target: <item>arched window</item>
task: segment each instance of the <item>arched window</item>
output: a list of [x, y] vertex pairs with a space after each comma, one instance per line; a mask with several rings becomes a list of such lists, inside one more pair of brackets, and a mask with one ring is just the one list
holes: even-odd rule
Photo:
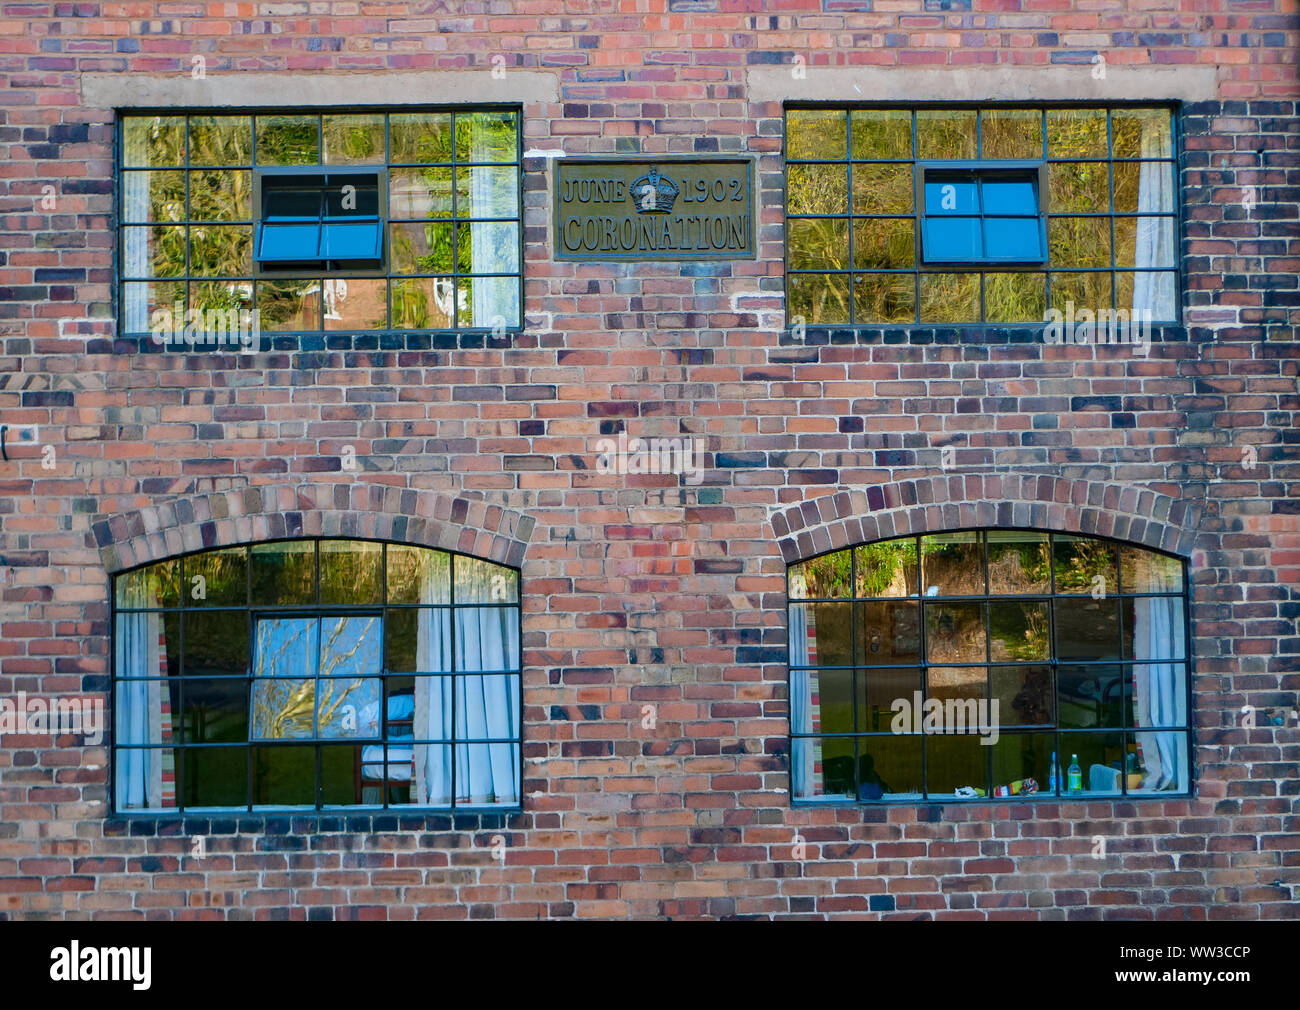
[[843, 549], [793, 565], [788, 569], [792, 794], [796, 801], [965, 801], [1014, 796], [1112, 796], [1187, 793], [1190, 789], [1186, 575], [1179, 558], [1095, 537], [999, 529], [912, 536]]
[[520, 800], [520, 615], [517, 571], [470, 557], [412, 546], [340, 539], [300, 539], [205, 551], [138, 568], [115, 578], [113, 796], [118, 811], [309, 809], [360, 807], [518, 807]]

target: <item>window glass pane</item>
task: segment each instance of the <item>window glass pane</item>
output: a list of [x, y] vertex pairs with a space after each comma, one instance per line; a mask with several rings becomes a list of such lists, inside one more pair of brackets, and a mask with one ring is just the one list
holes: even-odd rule
[[437, 604], [450, 602], [450, 558], [447, 554], [422, 548], [392, 545], [387, 550], [388, 600], [390, 604]]
[[[909, 273], [900, 275], [882, 274], [857, 275], [854, 282], [854, 305], [855, 321], [860, 324], [911, 322], [915, 320], [915, 276]], [[910, 232], [911, 223], [905, 222]]]
[[1119, 665], [1090, 665], [1086, 666], [1062, 666], [1058, 668], [1058, 702], [1059, 726], [1069, 728], [1118, 727], [1122, 725], [1124, 693], [1124, 682]]
[[1125, 593], [1143, 592], [1182, 593], [1184, 589], [1182, 563], [1176, 558], [1128, 545], [1121, 544], [1119, 548], [1122, 586]]
[[976, 112], [959, 110], [921, 110], [916, 113], [918, 154], [921, 159], [944, 160], [967, 160], [977, 158], [976, 135]]
[[252, 240], [253, 230], [251, 225], [196, 225], [189, 228], [191, 274], [198, 276], [223, 276], [236, 277], [249, 275], [252, 270]]
[[[373, 771], [377, 773], [383, 768], [383, 746], [379, 745], [361, 747], [354, 745], [330, 745], [320, 747], [321, 800], [322, 806], [380, 805], [383, 796], [378, 795], [380, 778], [375, 777], [373, 789], [366, 789], [370, 784], [369, 774]], [[362, 779], [363, 767], [367, 777]]]
[[185, 606], [241, 606], [247, 603], [247, 548], [237, 547], [210, 551], [188, 556], [184, 559], [185, 575]]
[[984, 213], [988, 215], [1010, 214], [1015, 215], [1023, 214], [1036, 215], [1038, 211], [1036, 188], [1032, 181], [1025, 179], [989, 179], [982, 182], [981, 193]]
[[912, 166], [903, 165], [855, 164], [851, 167], [853, 210], [854, 214], [907, 214], [912, 212], [914, 199]]
[[464, 246], [458, 250], [458, 255], [464, 264], [463, 268], [479, 273], [517, 273], [519, 268], [519, 225], [515, 222], [476, 222], [460, 227], [457, 241]]
[[994, 595], [1010, 595], [1050, 592], [1050, 558], [1048, 540], [1045, 534], [1010, 530], [989, 530], [986, 535], [987, 541], [989, 592]]
[[339, 331], [381, 329], [387, 327], [387, 293], [388, 281], [383, 279], [361, 278], [339, 279], [325, 281], [323, 295], [325, 313], [324, 322], [326, 331]]
[[253, 545], [251, 552], [251, 601], [253, 605], [287, 605], [313, 603], [316, 597], [315, 578], [315, 544], [311, 541], [286, 541], [275, 543]]
[[1173, 320], [1177, 314], [1177, 305], [1175, 297], [1177, 274], [1143, 271], [1138, 273], [1124, 272], [1116, 274], [1116, 300], [1120, 307], [1132, 307], [1135, 314], [1141, 309], [1147, 321]]
[[1050, 275], [1052, 306], [1058, 310], [1068, 314], [1072, 304], [1074, 309], [1087, 308], [1091, 311], [1107, 308], [1112, 304], [1111, 276], [1109, 272], [1091, 273], [1054, 273]]
[[1112, 598], [1099, 600], [1084, 597], [1075, 599], [1057, 599], [1054, 603], [1054, 616], [1057, 657], [1064, 659], [1102, 661], [1120, 659], [1120, 630], [1118, 601]]
[[129, 282], [121, 284], [121, 297], [123, 309], [123, 328], [126, 333], [148, 333], [158, 323], [155, 314], [161, 311], [167, 313], [166, 329], [182, 329], [180, 315], [186, 311], [187, 295], [187, 286], [184, 281], [158, 281], [154, 282]]
[[453, 279], [449, 277], [432, 277], [428, 278], [396, 279], [391, 280], [391, 325], [396, 329], [447, 329], [454, 325], [455, 296]]
[[982, 542], [978, 531], [929, 535], [921, 538], [922, 575], [926, 596], [981, 595], [985, 592], [985, 580]]
[[379, 221], [367, 222], [344, 222], [334, 221], [325, 223], [321, 229], [321, 253], [324, 258], [336, 260], [354, 260], [361, 261], [382, 259], [382, 225]]
[[980, 319], [980, 301], [979, 278], [978, 274], [937, 274], [923, 273], [920, 279], [921, 301], [920, 322], [925, 323], [953, 323], [968, 322]]
[[1117, 213], [1172, 213], [1175, 208], [1174, 199], [1173, 164], [1162, 162], [1118, 162], [1113, 165], [1114, 197], [1114, 208]]
[[398, 164], [448, 163], [452, 161], [451, 113], [390, 114], [390, 162]]
[[855, 797], [855, 740], [828, 738], [807, 742], [813, 744], [817, 770], [812, 787], [812, 795], [830, 798], [850, 799]]
[[790, 566], [788, 573], [788, 594], [791, 600], [810, 598], [842, 598], [852, 595], [851, 578], [851, 551], [839, 551]]
[[1047, 224], [1052, 265], [1062, 267], [1109, 267], [1111, 263], [1111, 219], [1107, 217], [1052, 217]]
[[1107, 134], [1106, 111], [1102, 109], [1049, 109], [1046, 113], [1047, 143], [1047, 154], [1049, 158], [1105, 158], [1107, 154]]
[[141, 227], [123, 229], [124, 261], [136, 272], [128, 275], [135, 277], [169, 277], [184, 276], [186, 263], [185, 228], [181, 226], [152, 225]]
[[818, 670], [809, 675], [815, 700], [813, 730], [819, 732], [837, 734], [854, 732], [853, 691], [853, 671], [847, 669]]
[[278, 184], [272, 186], [266, 186], [263, 193], [264, 217], [269, 220], [317, 221], [323, 216], [322, 195], [319, 187], [305, 184], [298, 186], [289, 186]]
[[980, 213], [980, 202], [977, 182], [972, 179], [958, 179], [928, 176], [924, 184], [925, 202], [925, 211], [927, 215], [976, 215]]
[[162, 167], [184, 165], [186, 149], [186, 129], [184, 116], [132, 116], [123, 119], [123, 153], [122, 162], [125, 167]]
[[256, 301], [262, 331], [287, 332], [319, 329], [321, 324], [321, 281], [309, 279], [259, 281], [256, 285]]
[[1050, 658], [1050, 621], [1047, 602], [1015, 602], [1007, 601], [989, 603], [990, 657], [993, 661], [1019, 661], [1046, 660]]
[[384, 116], [380, 114], [360, 115], [327, 115], [323, 117], [323, 142], [324, 164], [383, 164], [385, 151], [384, 136]]
[[517, 133], [515, 112], [459, 112], [455, 114], [456, 161], [485, 162], [512, 162], [517, 160]]
[[252, 164], [252, 119], [246, 116], [190, 116], [189, 124], [190, 166], [235, 166]]
[[909, 716], [895, 702], [903, 700], [914, 707], [916, 695], [922, 691], [921, 671], [917, 668], [890, 669], [882, 668], [858, 669], [857, 678], [859, 732], [912, 732]]
[[858, 160], [869, 159], [910, 159], [912, 155], [911, 124], [911, 112], [906, 110], [853, 110], [850, 115], [850, 127], [853, 158]]
[[1098, 596], [1113, 596], [1118, 590], [1115, 543], [1091, 538], [1057, 535], [1053, 537], [1056, 593], [1066, 594], [1089, 593]]
[[987, 218], [983, 220], [984, 250], [986, 258], [1011, 262], [1040, 262], [1044, 257], [1041, 222], [1038, 218]]
[[1175, 265], [1174, 217], [1115, 217], [1115, 264], [1120, 267], [1138, 267], [1143, 269], [1162, 268], [1172, 269]]
[[324, 177], [328, 183], [323, 190], [325, 217], [338, 219], [375, 217], [379, 212], [378, 176], [367, 173], [337, 173]]
[[249, 677], [249, 628], [247, 614], [244, 610], [187, 610], [183, 615], [185, 639], [185, 659], [184, 674], [188, 677]]
[[788, 264], [791, 269], [844, 269], [848, 267], [849, 244], [848, 239], [849, 223], [848, 219], [821, 218], [817, 219], [790, 219], [787, 223], [787, 250]]
[[[945, 732], [968, 731], [983, 725], [982, 717], [978, 714], [978, 710], [964, 703], [974, 700], [986, 700], [988, 695], [987, 672], [984, 666], [932, 666], [927, 670], [926, 681], [927, 687], [926, 698], [944, 702], [944, 718], [940, 727]], [[962, 703], [948, 706], [949, 701]], [[960, 715], [961, 721], [955, 719]]]
[[264, 262], [289, 262], [315, 260], [319, 257], [321, 245], [321, 226], [317, 223], [287, 223], [265, 222], [260, 226], [257, 259]]
[[1106, 162], [1067, 162], [1048, 164], [1048, 200], [1046, 209], [1053, 213], [1105, 213], [1109, 210], [1108, 183], [1108, 167]]
[[257, 160], [260, 165], [318, 165], [319, 145], [319, 119], [315, 116], [257, 116], [255, 120]]
[[421, 608], [415, 609], [388, 610], [385, 623], [385, 664], [390, 672], [408, 673], [449, 671], [452, 666], [451, 639], [452, 632], [451, 613], [448, 608]]
[[1043, 155], [1043, 113], [1038, 110], [988, 109], [980, 111], [981, 144], [981, 157], [988, 159], [1040, 159]]
[[975, 260], [981, 257], [983, 250], [979, 218], [940, 218], [930, 217], [925, 220], [923, 232], [923, 248], [925, 259], [929, 262], [958, 262]]
[[987, 661], [987, 640], [983, 603], [936, 603], [927, 605], [925, 609], [926, 643], [926, 658], [930, 663], [947, 664], [982, 663]]
[[471, 557], [457, 556], [453, 561], [454, 584], [454, 602], [458, 605], [469, 603], [513, 603], [518, 601], [518, 575], [514, 570]]
[[1051, 725], [1055, 716], [1052, 698], [1052, 675], [1048, 666], [996, 666], [991, 669], [991, 700], [997, 704], [998, 717], [1003, 725]]
[[[151, 678], [180, 675], [180, 617], [174, 614], [119, 613], [116, 619], [115, 662], [118, 678]], [[127, 742], [160, 742], [156, 740], [133, 739]]]
[[453, 268], [453, 250], [454, 232], [452, 224], [399, 223], [390, 225], [391, 270], [396, 273], [431, 273], [450, 272]]
[[862, 597], [900, 597], [917, 595], [917, 557], [916, 540], [911, 537], [860, 546], [853, 549], [856, 573], [855, 595]]
[[847, 116], [843, 110], [789, 110], [786, 115], [786, 160], [846, 158], [847, 153], [846, 138]]
[[857, 631], [857, 661], [863, 665], [908, 665], [920, 662], [920, 622], [917, 603], [913, 602], [867, 602], [855, 604]]
[[1116, 109], [1111, 112], [1112, 153], [1115, 158], [1171, 158], [1173, 154], [1171, 113], [1165, 109]]
[[922, 737], [915, 735], [903, 736], [862, 737], [858, 742], [857, 775], [857, 797], [861, 800], [918, 800], [922, 798]]
[[118, 610], [177, 606], [180, 598], [179, 584], [180, 574], [179, 561], [174, 559], [153, 564], [118, 576], [115, 583], [116, 606]]
[[310, 745], [282, 746], [253, 748], [253, 806], [314, 806], [316, 799], [316, 748]]
[[198, 171], [190, 173], [190, 218], [197, 221], [250, 221], [252, 217], [252, 172], [227, 169], [227, 171]]
[[846, 603], [824, 603], [820, 604], [790, 604], [790, 614], [792, 665], [835, 666], [851, 666], [853, 662], [853, 651], [851, 647], [851, 605]]
[[123, 172], [121, 210], [123, 223], [170, 222], [184, 221], [185, 217], [185, 178], [183, 173], [172, 171]]
[[1182, 596], [1169, 596], [1126, 598], [1121, 603], [1124, 631], [1124, 652], [1126, 657], [1141, 660], [1181, 660], [1186, 658], [1185, 628]]
[[848, 212], [848, 187], [847, 166], [843, 164], [825, 165], [789, 165], [787, 169], [787, 212], [791, 214], [843, 214]]
[[[1121, 764], [1124, 758], [1123, 739], [1120, 733], [1095, 732], [1062, 734], [1061, 743], [1062, 749], [1058, 756], [1061, 780], [1061, 792], [1100, 795], [1120, 794], [1119, 773], [1115, 766]], [[1077, 787], [1072, 788], [1069, 779], [1069, 768], [1076, 765], [1080, 773]]]
[[[452, 179], [453, 168], [426, 167], [417, 169], [395, 169], [389, 173], [389, 215], [391, 219], [451, 218], [453, 212]], [[506, 214], [513, 215], [517, 213], [517, 204], [512, 204]]]
[[1046, 733], [1018, 734], [1002, 733], [996, 743], [984, 749], [991, 751], [993, 795], [1008, 797], [1019, 796], [1048, 795], [1050, 757], [1055, 745], [1055, 735]]
[[788, 316], [792, 320], [801, 315], [807, 325], [831, 325], [849, 322], [849, 305], [848, 278], [842, 275], [790, 275], [788, 279], [789, 303]]
[[[184, 683], [184, 739], [187, 744], [235, 743], [244, 745], [248, 739], [249, 720], [248, 716], [249, 684], [246, 679], [219, 679], [187, 678]], [[243, 782], [244, 777], [241, 773], [238, 781]], [[246, 632], [243, 641], [247, 643]]]
[[[379, 736], [378, 705], [381, 694], [381, 680], [376, 677], [349, 676], [345, 677], [323, 677], [316, 682], [315, 702], [318, 733], [322, 738], [366, 738]], [[376, 629], [373, 635], [374, 655], [378, 656], [379, 633]], [[374, 619], [377, 628], [379, 618]]]
[[322, 603], [353, 604], [382, 603], [382, 557], [383, 549], [381, 544], [349, 540], [323, 540], [319, 542], [320, 562], [320, 598]]
[[984, 276], [985, 294], [985, 319], [990, 322], [1040, 322], [1044, 320], [1046, 307], [1045, 276], [1040, 273], [989, 273]]
[[959, 788], [971, 788], [987, 794], [988, 788], [986, 762], [987, 748], [981, 745], [977, 735], [961, 735], [947, 736], [931, 735], [926, 737], [926, 776], [927, 796], [952, 798]]
[[515, 167], [473, 167], [456, 169], [457, 182], [463, 178], [465, 182], [465, 191], [463, 197], [458, 193], [457, 215], [461, 217], [488, 218], [509, 218], [517, 216], [518, 194], [518, 171]]
[[182, 793], [186, 808], [245, 807], [248, 803], [248, 775], [249, 749], [246, 745], [214, 748], [187, 748], [183, 753], [183, 778]]

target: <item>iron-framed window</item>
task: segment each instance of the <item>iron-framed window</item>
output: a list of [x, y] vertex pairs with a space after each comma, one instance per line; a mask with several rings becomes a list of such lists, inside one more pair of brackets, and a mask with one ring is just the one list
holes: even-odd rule
[[256, 811], [370, 808], [417, 809], [518, 809], [521, 801], [522, 759], [519, 577], [517, 570], [467, 556], [409, 545], [359, 540], [321, 538], [264, 542], [185, 555], [127, 571], [114, 579], [113, 807], [123, 813], [179, 814], [189, 811]]
[[[796, 802], [966, 802], [1005, 797], [1106, 797], [1187, 795], [1192, 787], [1186, 567], [1179, 558], [1107, 539], [1024, 530], [990, 529], [904, 537], [831, 552], [788, 568], [792, 795]], [[1073, 791], [1067, 778], [1075, 754], [1083, 788]]]
[[[1141, 311], [1146, 322], [1177, 322], [1179, 309], [1177, 158], [1174, 114], [1170, 106], [837, 106], [790, 105], [785, 114], [787, 316], [814, 326], [874, 326], [892, 324], [1032, 324], [1046, 321], [1049, 310]], [[1046, 262], [928, 262], [923, 244], [924, 198], [921, 175], [957, 166], [982, 173], [1017, 166], [1043, 172], [1038, 213], [1044, 217]]]
[[[405, 106], [398, 109], [294, 111], [277, 110], [167, 111], [122, 114], [118, 121], [118, 328], [125, 337], [140, 337], [179, 327], [177, 317], [200, 323], [221, 312], [256, 314], [258, 333], [314, 335], [331, 332], [510, 330], [522, 325], [522, 113], [518, 107], [482, 106], [461, 107]], [[379, 259], [322, 255], [292, 271], [272, 268], [259, 256], [264, 206], [259, 187], [282, 173], [315, 176], [348, 173], [372, 176], [382, 188], [375, 210], [384, 246]]]

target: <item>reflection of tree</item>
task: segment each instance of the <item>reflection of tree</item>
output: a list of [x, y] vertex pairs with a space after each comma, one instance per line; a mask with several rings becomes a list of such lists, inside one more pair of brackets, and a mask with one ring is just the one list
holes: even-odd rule
[[[331, 723], [352, 692], [363, 687], [365, 678], [357, 678], [348, 683], [328, 679], [360, 652], [378, 618], [369, 618], [352, 648], [346, 651], [338, 651], [339, 640], [354, 619], [337, 618], [321, 651], [322, 666], [314, 676], [303, 680], [271, 679], [287, 654], [317, 627], [316, 619], [297, 622], [302, 626], [286, 637], [273, 654], [259, 654], [256, 673], [259, 683], [254, 695], [254, 735], [262, 739], [309, 738]], [[283, 622], [276, 622], [276, 627], [283, 627]]]

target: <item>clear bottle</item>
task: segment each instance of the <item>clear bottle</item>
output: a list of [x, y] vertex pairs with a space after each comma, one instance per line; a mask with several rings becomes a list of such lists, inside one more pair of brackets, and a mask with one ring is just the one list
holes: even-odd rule
[[1082, 792], [1082, 772], [1078, 762], [1077, 754], [1072, 754], [1072, 760], [1070, 765], [1067, 770], [1067, 791], [1071, 793]]
[[1055, 794], [1057, 790], [1058, 774], [1058, 767], [1057, 763], [1056, 752], [1052, 752], [1051, 756], [1051, 760], [1049, 768], [1048, 791], [1051, 794]]

